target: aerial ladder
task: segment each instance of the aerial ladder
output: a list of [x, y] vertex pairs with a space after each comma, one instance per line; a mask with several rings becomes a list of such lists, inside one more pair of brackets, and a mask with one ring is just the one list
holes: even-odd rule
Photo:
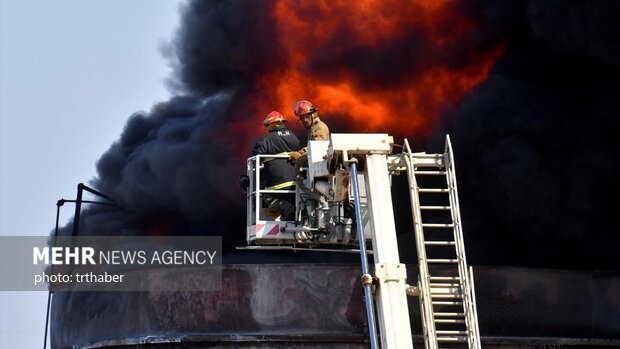
[[[294, 249], [356, 251], [360, 253], [370, 344], [372, 348], [413, 348], [407, 301], [407, 296], [418, 296], [420, 304], [425, 349], [454, 348], [481, 348], [472, 269], [467, 266], [459, 207], [453, 154], [449, 137], [446, 137], [445, 152], [437, 154], [414, 153], [405, 138], [401, 153], [391, 154], [394, 146], [392, 137], [386, 134], [332, 134], [329, 141], [310, 141], [305, 183], [310, 190], [321, 195], [321, 203], [304, 201], [301, 189], [282, 191], [260, 189], [260, 174], [263, 160], [275, 155], [257, 155], [249, 159], [247, 168], [250, 185], [247, 191], [247, 233], [248, 249]], [[406, 265], [400, 262], [391, 193], [392, 176], [406, 174], [413, 219], [413, 230], [418, 256], [419, 276], [415, 285], [407, 285]], [[297, 210], [295, 221], [265, 218], [263, 212], [261, 196], [268, 194], [295, 195]], [[370, 269], [367, 257], [372, 252], [374, 268]], [[310, 238], [300, 239], [299, 232], [304, 232]], [[367, 241], [373, 247], [371, 252], [366, 249]]]
[[[400, 158], [395, 156], [391, 168], [395, 170], [405, 169], [408, 180], [419, 268], [419, 275], [416, 292], [419, 296], [423, 327], [425, 347], [429, 349], [444, 348], [465, 343], [467, 348], [481, 348], [472, 268], [467, 266], [462, 229], [453, 153], [449, 136], [446, 136], [444, 154], [413, 153], [406, 138]], [[435, 177], [429, 181], [427, 177]]]

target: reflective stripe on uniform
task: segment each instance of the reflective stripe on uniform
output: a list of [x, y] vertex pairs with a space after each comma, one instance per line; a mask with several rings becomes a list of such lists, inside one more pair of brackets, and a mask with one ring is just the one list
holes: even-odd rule
[[287, 188], [295, 185], [295, 181], [287, 181], [289, 182], [285, 182], [268, 187], [264, 188], [267, 190], [278, 190]]
[[[278, 158], [265, 158], [265, 161], [264, 159], [263, 163], [277, 159]], [[280, 153], [274, 155], [289, 155], [289, 152], [282, 152]]]

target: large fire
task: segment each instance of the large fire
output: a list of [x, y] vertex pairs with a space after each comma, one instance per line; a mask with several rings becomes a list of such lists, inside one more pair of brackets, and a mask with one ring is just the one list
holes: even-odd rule
[[496, 47], [485, 51], [477, 50], [472, 41], [473, 24], [458, 11], [456, 2], [431, 0], [413, 4], [409, 1], [324, 1], [314, 2], [281, 1], [275, 5], [273, 14], [277, 36], [272, 39], [281, 44], [281, 52], [272, 53], [281, 64], [279, 69], [259, 76], [258, 90], [266, 95], [256, 100], [260, 111], [280, 110], [292, 119], [291, 107], [296, 100], [305, 98], [317, 105], [328, 123], [337, 119], [341, 125], [347, 120], [347, 130], [361, 132], [397, 132], [403, 136], [430, 132], [441, 110], [448, 110], [485, 78], [494, 62], [502, 52], [502, 47]]

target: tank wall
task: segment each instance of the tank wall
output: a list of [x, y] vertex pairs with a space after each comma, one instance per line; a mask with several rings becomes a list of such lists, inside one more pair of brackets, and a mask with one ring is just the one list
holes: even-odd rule
[[[216, 292], [61, 292], [54, 294], [52, 308], [52, 348], [83, 347], [115, 347], [119, 345], [138, 345], [142, 348], [176, 348], [173, 343], [184, 343], [182, 348], [220, 347], [365, 348], [365, 314], [359, 267], [355, 265], [318, 264], [256, 265], [223, 265], [222, 291]], [[572, 348], [620, 346], [620, 277], [617, 273], [595, 272], [580, 272], [474, 267], [480, 328], [485, 348], [567, 346]], [[418, 298], [408, 298], [415, 340], [421, 333]], [[417, 266], [409, 265], [408, 270], [410, 284], [417, 279]]]

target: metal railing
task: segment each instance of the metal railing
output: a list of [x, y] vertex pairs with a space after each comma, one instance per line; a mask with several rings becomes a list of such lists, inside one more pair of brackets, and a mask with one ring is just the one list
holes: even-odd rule
[[260, 182], [261, 181], [260, 170], [264, 168], [264, 162], [273, 159], [288, 159], [289, 155], [284, 154], [280, 155], [260, 154], [248, 158], [247, 163], [247, 174], [249, 178], [250, 184], [248, 188], [246, 197], [247, 205], [247, 226], [255, 225], [258, 221], [267, 219], [261, 219], [261, 212], [263, 212], [263, 207], [261, 198], [263, 194], [289, 194], [294, 195], [297, 191], [284, 189], [280, 190], [266, 189], [261, 189]]

